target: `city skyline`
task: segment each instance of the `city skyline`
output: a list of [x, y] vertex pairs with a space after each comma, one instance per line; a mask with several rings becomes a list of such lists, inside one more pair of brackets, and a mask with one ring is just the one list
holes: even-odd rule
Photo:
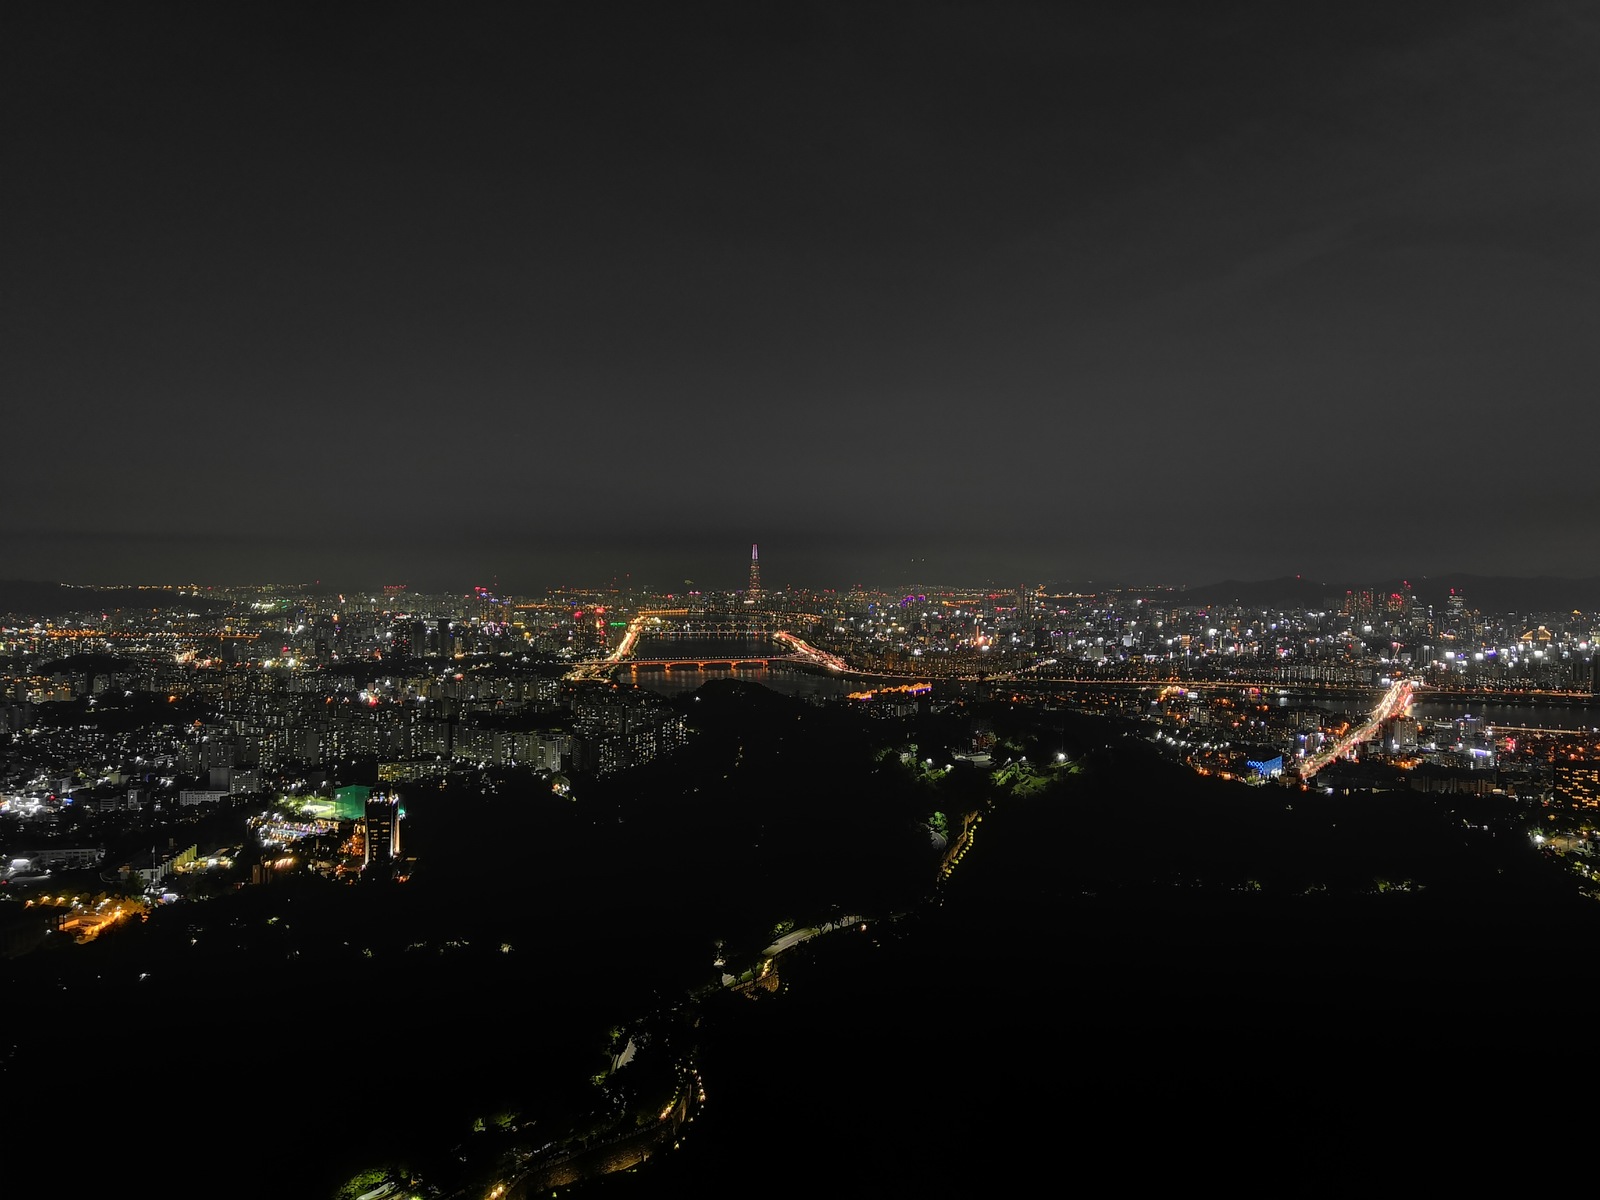
[[0, 519], [4, 576], [92, 582], [169, 579], [491, 580], [524, 590], [624, 576], [738, 587], [733, 546], [768, 544], [767, 587], [914, 579], [1370, 579], [1451, 572], [1584, 576], [1595, 557], [1594, 486], [1568, 449], [1594, 439], [1600, 251], [1589, 216], [1600, 189], [1589, 133], [1600, 114], [1600, 30], [1588, 5], [1554, 2], [1518, 7], [1354, 4], [1333, 15], [1257, 3], [1215, 15], [1164, 3], [1088, 12], [1028, 4], [754, 14], [740, 7], [554, 14], [490, 9], [475, 24], [399, 7], [381, 19], [89, 7], [11, 15], [1, 87], [14, 120], [5, 226], [9, 498]]
[[955, 594], [974, 589], [1011, 593], [1058, 592], [1168, 595], [1201, 603], [1311, 604], [1346, 593], [1405, 594], [1442, 603], [1447, 596], [1464, 596], [1497, 609], [1584, 610], [1600, 608], [1600, 574], [1481, 574], [1457, 571], [1435, 573], [1403, 571], [1384, 576], [1283, 574], [1264, 578], [1186, 578], [1159, 575], [1099, 579], [1055, 573], [1027, 574], [1001, 567], [992, 575], [941, 574], [925, 559], [864, 561], [863, 570], [847, 575], [834, 563], [797, 578], [796, 568], [778, 559], [783, 574], [762, 580], [756, 543], [749, 560], [731, 556], [743, 547], [721, 547], [720, 561], [709, 560], [716, 547], [695, 560], [694, 578], [687, 575], [687, 559], [655, 574], [621, 567], [556, 579], [443, 570], [421, 560], [387, 574], [352, 570], [349, 563], [326, 579], [266, 575], [258, 562], [241, 573], [218, 576], [99, 576], [34, 580], [0, 577], [0, 603], [11, 603], [17, 611], [68, 611], [72, 594], [80, 588], [118, 595], [118, 605], [138, 591], [193, 589], [343, 592], [376, 600], [381, 592], [403, 608], [402, 596], [442, 597], [481, 594], [524, 597], [600, 594], [671, 596], [769, 597], [858, 591], [897, 595], [906, 588]]

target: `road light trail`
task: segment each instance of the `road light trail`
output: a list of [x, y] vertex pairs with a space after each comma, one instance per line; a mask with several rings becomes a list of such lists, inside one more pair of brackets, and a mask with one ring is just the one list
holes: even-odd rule
[[839, 657], [817, 649], [794, 635], [785, 631], [777, 631], [771, 636], [790, 649], [794, 657], [802, 661], [813, 664], [834, 672], [843, 672], [848, 670], [847, 664]]
[[616, 648], [602, 659], [578, 664], [564, 677], [569, 681], [603, 679], [617, 666], [631, 656], [641, 635], [648, 624], [668, 615], [685, 615], [688, 610], [642, 610], [629, 622], [622, 639]]
[[1333, 745], [1303, 759], [1298, 767], [1301, 780], [1307, 780], [1333, 761], [1349, 753], [1356, 745], [1366, 742], [1376, 735], [1386, 721], [1403, 713], [1410, 704], [1419, 685], [1416, 679], [1400, 679], [1393, 682], [1363, 723], [1343, 735]]

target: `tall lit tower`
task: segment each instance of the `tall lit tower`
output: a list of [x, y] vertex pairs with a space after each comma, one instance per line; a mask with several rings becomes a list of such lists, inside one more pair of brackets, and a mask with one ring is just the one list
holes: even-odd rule
[[749, 578], [744, 601], [747, 605], [759, 603], [762, 594], [757, 544], [752, 544]]
[[376, 863], [391, 866], [399, 859], [401, 842], [400, 820], [403, 814], [399, 807], [398, 797], [381, 793], [369, 794], [366, 801], [364, 834], [365, 854], [363, 869]]

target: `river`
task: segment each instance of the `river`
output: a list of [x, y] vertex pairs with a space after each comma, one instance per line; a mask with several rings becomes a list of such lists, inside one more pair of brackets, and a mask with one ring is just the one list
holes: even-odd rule
[[[1417, 700], [1410, 710], [1412, 716], [1422, 722], [1454, 720], [1470, 716], [1485, 724], [1499, 727], [1562, 730], [1600, 730], [1600, 708], [1593, 705], [1569, 705], [1557, 703], [1532, 703], [1517, 705], [1487, 702], [1465, 698], [1450, 698], [1424, 693], [1424, 698]], [[1279, 697], [1282, 705], [1311, 703], [1331, 711], [1362, 715], [1369, 712], [1379, 693], [1375, 688], [1370, 698], [1353, 695], [1335, 698], [1307, 696]]]
[[[721, 667], [702, 668], [643, 664], [633, 667], [625, 666], [617, 672], [616, 679], [663, 695], [674, 696], [691, 692], [710, 680], [733, 678], [762, 685], [787, 696], [841, 698], [862, 686], [859, 682], [811, 668], [778, 663], [771, 666]], [[634, 652], [638, 660], [665, 657], [700, 660], [753, 658], [784, 655], [789, 652], [766, 636], [730, 637], [710, 637], [691, 635], [653, 635], [641, 638]]]
[[[674, 696], [692, 692], [710, 680], [733, 678], [762, 685], [787, 696], [839, 698], [867, 686], [862, 681], [780, 663], [767, 667], [671, 667], [646, 663], [617, 671], [617, 678], [659, 694]], [[1413, 705], [1412, 714], [1420, 721], [1452, 720], [1470, 715], [1487, 724], [1513, 728], [1600, 729], [1600, 706], [1531, 703], [1526, 705], [1497, 704], [1468, 699], [1423, 698]], [[670, 634], [641, 637], [634, 655], [641, 659], [668, 657], [697, 661], [781, 656], [786, 650], [767, 636], [722, 637]], [[1312, 692], [1278, 697], [1280, 705], [1312, 703], [1331, 711], [1364, 716], [1378, 697], [1377, 688], [1368, 695], [1360, 693], [1334, 697]]]

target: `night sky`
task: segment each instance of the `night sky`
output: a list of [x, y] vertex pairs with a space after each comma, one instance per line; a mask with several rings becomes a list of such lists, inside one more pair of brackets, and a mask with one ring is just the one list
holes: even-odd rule
[[4, 453], [0, 576], [82, 582], [324, 580], [522, 588], [607, 581], [738, 587], [751, 541], [761, 542], [767, 585], [1112, 579], [1198, 583], [1299, 572], [1322, 579], [1452, 571], [1595, 574], [1600, 327], [1600, 9], [1590, 3], [1275, 3], [368, 6], [14, 4], [0, 40]]

